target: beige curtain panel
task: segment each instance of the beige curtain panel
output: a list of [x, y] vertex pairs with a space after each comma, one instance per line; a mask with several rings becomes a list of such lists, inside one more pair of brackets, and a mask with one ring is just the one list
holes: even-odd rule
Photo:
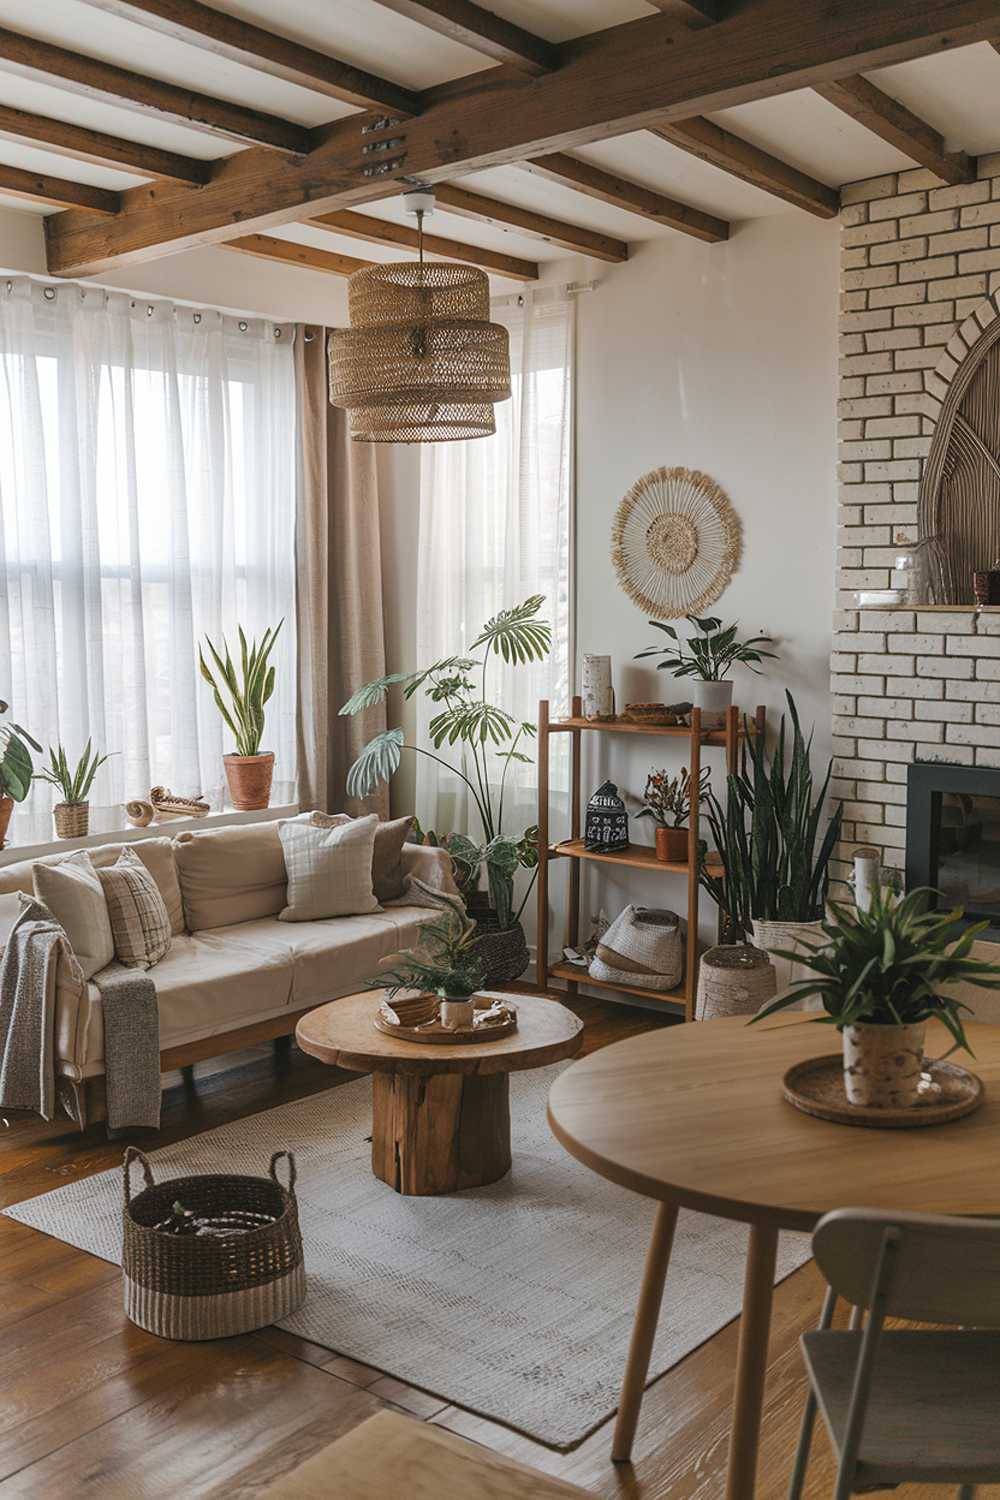
[[339, 708], [359, 685], [385, 672], [378, 490], [373, 448], [350, 440], [347, 412], [330, 405], [327, 394], [326, 329], [299, 325], [295, 344], [296, 382], [301, 441], [296, 517], [298, 666], [297, 745], [299, 799], [302, 806], [355, 814], [372, 811], [388, 816], [388, 789], [382, 788], [363, 804], [346, 798], [346, 773], [364, 744], [387, 726], [384, 705], [352, 718], [338, 717]]

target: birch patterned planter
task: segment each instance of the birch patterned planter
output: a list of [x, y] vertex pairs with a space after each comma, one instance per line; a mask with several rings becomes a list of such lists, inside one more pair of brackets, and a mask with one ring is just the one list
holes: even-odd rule
[[843, 1029], [844, 1086], [848, 1102], [853, 1105], [874, 1108], [909, 1108], [917, 1105], [924, 1060], [925, 1022], [904, 1025], [856, 1023]]
[[582, 709], [584, 718], [594, 721], [608, 721], [614, 718], [614, 700], [611, 657], [607, 655], [585, 654], [583, 658], [582, 683]]

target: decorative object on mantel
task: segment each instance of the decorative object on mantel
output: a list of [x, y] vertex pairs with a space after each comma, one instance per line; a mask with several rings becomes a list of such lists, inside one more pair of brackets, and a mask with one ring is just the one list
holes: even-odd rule
[[675, 618], [703, 610], [720, 597], [738, 566], [743, 548], [740, 523], [727, 495], [715, 481], [702, 472], [681, 467], [661, 468], [643, 475], [630, 489], [618, 507], [612, 529], [612, 560], [621, 588], [645, 613]]
[[873, 1128], [892, 1129], [917, 1128], [943, 1124], [965, 1117], [979, 1107], [984, 1097], [983, 1083], [974, 1073], [945, 1060], [923, 1060], [915, 1103], [907, 1106], [863, 1106], [848, 1102], [845, 1086], [844, 1057], [840, 1054], [830, 1054], [795, 1064], [785, 1074], [782, 1085], [784, 1098], [802, 1112], [828, 1122]]
[[655, 727], [684, 726], [688, 721], [688, 717], [693, 706], [692, 702], [682, 702], [670, 705], [656, 702], [626, 704], [622, 717], [625, 721], [642, 726]]
[[855, 848], [853, 855], [853, 884], [855, 903], [859, 911], [866, 912], [870, 909], [873, 896], [880, 886], [881, 880], [881, 851], [877, 846], [863, 845]]
[[610, 655], [584, 654], [582, 669], [582, 699], [583, 717], [592, 721], [609, 721], [615, 717], [614, 692], [612, 682], [612, 668]]
[[[0, 725], [0, 848], [4, 847], [6, 836], [15, 802], [23, 802], [29, 792], [34, 773], [29, 746], [41, 754], [41, 745], [20, 725], [12, 722]], [[0, 700], [0, 713], [7, 713], [8, 704]]]
[[703, 954], [699, 967], [695, 1019], [705, 1021], [725, 1016], [753, 1015], [777, 993], [777, 979], [775, 969], [767, 953], [749, 944], [727, 944], [713, 947]]
[[650, 625], [664, 632], [672, 642], [664, 647], [650, 647], [636, 654], [636, 660], [660, 655], [657, 670], [670, 670], [676, 678], [685, 677], [692, 679], [694, 706], [700, 708], [702, 728], [709, 729], [721, 728], [732, 699], [733, 683], [725, 675], [735, 663], [743, 664], [759, 676], [757, 664], [766, 659], [777, 659], [777, 654], [761, 648], [774, 642], [768, 635], [761, 635], [742, 642], [737, 639], [737, 625], [723, 627], [721, 619], [714, 617], [698, 618], [689, 614], [686, 621], [698, 632], [682, 642], [673, 626], [654, 620], [649, 621]]
[[397, 1002], [384, 1002], [374, 1014], [373, 1023], [375, 1029], [400, 1040], [443, 1045], [455, 1045], [487, 1043], [508, 1035], [517, 1029], [516, 1007], [497, 997], [492, 997], [487, 1001], [483, 996], [483, 1004], [473, 1008], [471, 1021], [447, 1024], [434, 1003], [434, 1012], [421, 1021], [414, 1019], [393, 1019], [398, 1015]]
[[875, 889], [867, 912], [830, 903], [830, 916], [808, 954], [786, 953], [779, 956], [796, 959], [811, 972], [770, 1003], [751, 1022], [759, 1021], [810, 995], [819, 996], [825, 1014], [816, 1020], [831, 1021], [843, 1035], [842, 1082], [848, 1105], [869, 1110], [904, 1110], [918, 1108], [936, 1080], [925, 1080], [924, 1038], [928, 1019], [938, 1019], [953, 1038], [956, 1047], [968, 1048], [962, 1014], [971, 1009], [947, 990], [962, 981], [984, 988], [1000, 989], [1000, 965], [968, 957], [976, 937], [989, 926], [986, 921], [966, 926], [961, 909], [943, 914], [926, 908], [931, 891], [919, 888], [903, 898]]
[[127, 804], [128, 808], [138, 809], [135, 819], [131, 815], [129, 821], [134, 822], [136, 826], [146, 826], [152, 819], [145, 816], [144, 811], [148, 807], [157, 822], [165, 822], [177, 819], [189, 819], [205, 817], [210, 813], [210, 805], [199, 797], [182, 797], [161, 786], [156, 786], [151, 789], [148, 803], [141, 800]]
[[[672, 777], [666, 769], [649, 772], [644, 794], [644, 805], [636, 816], [653, 818], [657, 825], [655, 831], [655, 856], [664, 862], [685, 863], [689, 856], [689, 821], [693, 791], [687, 767], [682, 767], [677, 776]], [[700, 803], [710, 787], [711, 767], [705, 767], [700, 774], [697, 797]]]
[[854, 598], [856, 605], [861, 608], [889, 608], [903, 605], [907, 598], [906, 589], [890, 588], [888, 589], [869, 589], [855, 591]]
[[615, 783], [607, 779], [593, 794], [587, 806], [585, 821], [585, 846], [587, 850], [611, 853], [624, 851], [630, 847], [627, 809]]
[[347, 282], [351, 328], [331, 331], [328, 341], [329, 401], [349, 411], [353, 440], [412, 443], [465, 440], [495, 433], [494, 405], [511, 397], [509, 334], [502, 325], [490, 321], [489, 277], [483, 270], [467, 265], [423, 262], [423, 219], [434, 207], [434, 193], [425, 189], [403, 195], [404, 209], [417, 217], [419, 261], [372, 265], [354, 273]]
[[[159, 1337], [192, 1341], [214, 1339], [251, 1331], [289, 1316], [304, 1302], [306, 1290], [302, 1248], [295, 1194], [296, 1166], [291, 1152], [278, 1151], [271, 1158], [268, 1177], [222, 1174], [179, 1177], [156, 1183], [146, 1154], [129, 1146], [123, 1158], [124, 1199], [123, 1268], [126, 1316], [134, 1323]], [[179, 1204], [196, 1219], [218, 1223], [234, 1216], [255, 1215], [257, 1226], [228, 1234], [169, 1233], [160, 1228]], [[146, 1187], [132, 1198], [130, 1175], [133, 1160], [141, 1165]], [[286, 1158], [289, 1176], [287, 1189], [278, 1180], [277, 1163]]]
[[89, 794], [98, 770], [110, 757], [93, 749], [89, 738], [85, 749], [75, 767], [70, 767], [63, 744], [49, 750], [49, 765], [38, 773], [38, 779], [47, 781], [61, 792], [63, 800], [52, 807], [57, 838], [68, 839], [86, 836], [89, 828]]
[[982, 607], [995, 606], [1000, 605], [1000, 558], [996, 558], [990, 569], [974, 571], [972, 575], [973, 591], [976, 603]]
[[[237, 627], [240, 650], [240, 677], [236, 672], [225, 637], [222, 641], [224, 659], [209, 638], [204, 638], [219, 677], [218, 682], [199, 647], [199, 664], [202, 676], [212, 689], [216, 706], [236, 741], [236, 752], [224, 755], [223, 760], [232, 803], [235, 809], [242, 811], [266, 809], [269, 804], [274, 764], [274, 752], [261, 752], [260, 747], [265, 728], [267, 703], [274, 692], [275, 668], [269, 664], [269, 657], [284, 623], [283, 618], [276, 627], [267, 627], [258, 645], [256, 637], [249, 645], [241, 625]], [[222, 697], [222, 686], [228, 693], [230, 701], [228, 708]]]
[[613, 921], [598, 943], [589, 971], [591, 977], [603, 983], [620, 983], [633, 987], [671, 991], [681, 984], [684, 974], [684, 954], [680, 919], [674, 911], [629, 905]]
[[145, 827], [152, 823], [155, 814], [155, 810], [152, 801], [144, 799], [131, 799], [125, 803], [125, 811], [126, 819], [130, 826], [140, 828]]

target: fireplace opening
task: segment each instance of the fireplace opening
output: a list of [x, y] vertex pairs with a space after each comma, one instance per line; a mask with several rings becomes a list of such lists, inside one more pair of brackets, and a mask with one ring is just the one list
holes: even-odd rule
[[906, 888], [930, 887], [938, 893], [931, 904], [946, 909], [959, 905], [965, 909], [966, 923], [987, 920], [992, 926], [982, 937], [1000, 941], [1000, 770], [918, 762], [909, 767], [907, 785], [906, 859]]

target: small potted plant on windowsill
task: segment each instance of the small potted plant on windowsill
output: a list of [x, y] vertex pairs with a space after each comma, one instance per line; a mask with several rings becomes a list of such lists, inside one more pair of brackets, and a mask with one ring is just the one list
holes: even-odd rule
[[98, 770], [109, 758], [108, 754], [100, 755], [89, 738], [85, 750], [74, 768], [70, 764], [64, 747], [61, 743], [55, 748], [49, 747], [49, 765], [38, 773], [38, 779], [47, 781], [61, 793], [62, 800], [52, 808], [56, 834], [59, 839], [85, 837], [89, 830], [89, 795]]
[[[689, 849], [689, 823], [692, 801], [692, 787], [688, 767], [683, 767], [677, 776], [671, 777], [665, 769], [649, 772], [644, 795], [644, 804], [637, 817], [651, 817], [656, 822], [655, 837], [656, 858], [665, 862], [682, 863], [687, 861]], [[711, 768], [705, 768], [701, 774], [698, 790], [698, 800], [702, 801], [708, 790]]]
[[[240, 651], [240, 676], [236, 672], [226, 640], [222, 641], [223, 657], [206, 635], [206, 643], [219, 676], [217, 681], [199, 648], [199, 663], [202, 676], [213, 690], [216, 707], [236, 740], [236, 752], [223, 755], [224, 766], [233, 808], [242, 811], [265, 809], [269, 805], [274, 765], [274, 752], [260, 750], [266, 722], [265, 707], [274, 691], [275, 669], [268, 661], [284, 620], [275, 627], [266, 629], [259, 644], [255, 638], [249, 645], [242, 627], [237, 626]], [[221, 686], [227, 690], [230, 701], [228, 708], [222, 697]]]
[[732, 701], [733, 683], [726, 675], [734, 664], [744, 664], [757, 673], [757, 664], [766, 658], [777, 659], [777, 654], [760, 648], [773, 643], [769, 636], [763, 635], [741, 642], [737, 638], [738, 625], [724, 627], [720, 618], [687, 616], [688, 623], [700, 633], [683, 642], [673, 626], [653, 620], [648, 622], [669, 637], [671, 643], [664, 647], [650, 647], [637, 654], [635, 659], [662, 656], [656, 668], [670, 670], [675, 677], [692, 678], [692, 694], [694, 706], [700, 708], [702, 727], [708, 729], [721, 727], [725, 720], [725, 714]]
[[472, 1027], [474, 1015], [474, 995], [484, 981], [483, 965], [476, 953], [477, 925], [454, 908], [448, 908], [437, 917], [419, 927], [420, 942], [419, 947], [403, 951], [393, 963], [370, 981], [375, 986], [386, 990], [390, 998], [402, 990], [415, 990], [436, 995], [439, 999], [441, 1024], [448, 1029]]
[[938, 1019], [954, 1039], [954, 1047], [969, 1050], [962, 1015], [970, 1008], [941, 988], [963, 980], [983, 988], [1000, 989], [1000, 965], [968, 957], [975, 939], [989, 924], [984, 922], [963, 927], [963, 912], [927, 910], [928, 890], [918, 889], [901, 899], [889, 890], [874, 890], [867, 912], [830, 903], [831, 919], [822, 923], [822, 938], [800, 946], [790, 957], [810, 972], [752, 1018], [752, 1024], [812, 994], [821, 999], [825, 1015], [816, 1019], [836, 1026], [842, 1035], [845, 1091], [849, 1104], [874, 1108], [896, 1108], [917, 1105], [924, 1064], [924, 1038], [928, 1020]]
[[[26, 730], [14, 723], [0, 725], [0, 848], [4, 847], [8, 827], [15, 803], [24, 801], [29, 791], [33, 777], [33, 764], [29, 747], [40, 753], [42, 747]], [[8, 705], [0, 700], [0, 713], [6, 713]]]

